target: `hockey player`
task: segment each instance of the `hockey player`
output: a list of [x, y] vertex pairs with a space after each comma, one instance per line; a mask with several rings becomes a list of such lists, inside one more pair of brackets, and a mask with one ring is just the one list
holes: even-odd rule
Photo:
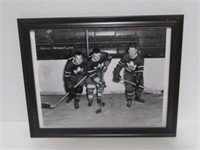
[[68, 92], [69, 92], [68, 98], [66, 102], [69, 103], [73, 98], [75, 99], [74, 104], [75, 109], [78, 109], [79, 107], [79, 102], [82, 94], [84, 83], [85, 82], [80, 83], [75, 89], [74, 87], [84, 76], [85, 70], [86, 72], [87, 59], [83, 58], [81, 52], [75, 52], [75, 53], [74, 57], [69, 58], [65, 66], [64, 73], [64, 83], [65, 91]]
[[144, 63], [144, 59], [138, 51], [136, 47], [135, 46], [131, 46], [128, 50], [128, 53], [123, 56], [117, 65], [113, 72], [113, 81], [115, 82], [119, 82], [121, 79], [120, 72], [124, 67], [124, 80], [131, 82], [136, 84], [134, 85], [127, 82], [124, 82], [125, 88], [125, 93], [127, 101], [127, 107], [131, 107], [132, 101], [135, 95], [135, 101], [138, 101], [144, 103], [145, 101], [140, 97], [142, 93], [143, 89], [143, 73]]
[[96, 91], [97, 101], [98, 105], [100, 105], [104, 106], [105, 104], [106, 103], [102, 102], [102, 97], [103, 89], [106, 87], [104, 79], [104, 73], [106, 72], [108, 65], [109, 65], [112, 58], [111, 55], [105, 52], [101, 52], [100, 49], [96, 48], [93, 51], [91, 56], [89, 57], [88, 62], [87, 68], [88, 76], [89, 76], [86, 80], [87, 95], [88, 101], [88, 105], [89, 107], [92, 106], [93, 100], [93, 96], [95, 88], [96, 88], [97, 93]]

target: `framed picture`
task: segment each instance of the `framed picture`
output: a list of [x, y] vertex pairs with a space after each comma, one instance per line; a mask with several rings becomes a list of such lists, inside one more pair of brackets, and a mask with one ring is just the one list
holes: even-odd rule
[[110, 17], [62, 18], [33, 18], [29, 19], [23, 18], [18, 19], [18, 26], [26, 96], [28, 113], [31, 137], [165, 137], [176, 136], [180, 72], [183, 25], [183, 15], [164, 15], [162, 16], [142, 16]]

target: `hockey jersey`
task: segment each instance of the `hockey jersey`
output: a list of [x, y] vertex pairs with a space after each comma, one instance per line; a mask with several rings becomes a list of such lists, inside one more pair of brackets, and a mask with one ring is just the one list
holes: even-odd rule
[[144, 63], [144, 59], [140, 54], [136, 54], [138, 55], [133, 59], [130, 57], [128, 53], [124, 55], [119, 62], [114, 70], [114, 72], [119, 74], [119, 73], [124, 66], [125, 71], [129, 72], [127, 73], [135, 74], [137, 78], [138, 77], [139, 79], [139, 76], [143, 75]]
[[88, 70], [87, 70], [89, 77], [93, 78], [97, 77], [98, 70], [99, 71], [103, 69], [103, 68], [108, 66], [112, 58], [113, 57], [109, 54], [105, 52], [101, 52], [101, 53], [99, 61], [93, 61], [92, 56], [89, 56], [88, 60], [88, 64], [87, 66]]
[[79, 75], [84, 73], [86, 71], [87, 61], [84, 57], [83, 60], [84, 61], [80, 64], [79, 65], [75, 63], [75, 58], [73, 57], [71, 58], [69, 58], [65, 66], [64, 73], [64, 80], [67, 81], [67, 80], [70, 81], [71, 77], [75, 75]]

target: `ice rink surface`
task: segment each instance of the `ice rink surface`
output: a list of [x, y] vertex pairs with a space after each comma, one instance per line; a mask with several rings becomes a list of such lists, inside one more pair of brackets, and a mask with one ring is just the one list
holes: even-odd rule
[[[105, 127], [135, 127], [161, 127], [162, 118], [163, 96], [162, 94], [157, 94], [145, 93], [141, 96], [147, 101], [145, 103], [133, 102], [131, 107], [129, 109], [126, 105], [126, 100], [124, 94], [105, 94], [103, 100], [106, 104], [105, 107], [102, 107], [102, 112], [98, 114], [95, 113], [99, 107], [96, 102], [95, 97], [94, 99], [92, 107], [88, 107], [87, 103], [87, 99], [85, 95], [82, 96], [80, 103], [80, 108], [77, 110], [74, 109], [74, 100], [67, 104], [65, 101], [58, 106], [57, 108], [53, 109], [42, 109], [43, 123], [44, 128], [71, 128], [69, 127], [77, 128], [82, 127], [80, 128]], [[63, 95], [46, 95], [41, 97], [42, 102], [48, 102], [53, 105], [61, 99]]]

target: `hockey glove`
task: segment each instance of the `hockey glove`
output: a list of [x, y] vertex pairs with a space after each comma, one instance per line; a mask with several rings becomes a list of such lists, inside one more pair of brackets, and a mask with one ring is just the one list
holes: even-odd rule
[[107, 71], [107, 67], [104, 66], [103, 68], [103, 72], [106, 72]]
[[95, 83], [95, 84], [99, 84], [101, 80], [99, 79], [101, 78], [97, 77], [93, 79]]
[[114, 71], [113, 74], [113, 81], [116, 82], [120, 82], [121, 78], [121, 76], [120, 75], [115, 73]]
[[102, 82], [100, 80], [100, 82], [95, 85], [98, 87], [98, 88], [102, 86]]
[[139, 80], [135, 80], [136, 85], [139, 85], [140, 81]]

